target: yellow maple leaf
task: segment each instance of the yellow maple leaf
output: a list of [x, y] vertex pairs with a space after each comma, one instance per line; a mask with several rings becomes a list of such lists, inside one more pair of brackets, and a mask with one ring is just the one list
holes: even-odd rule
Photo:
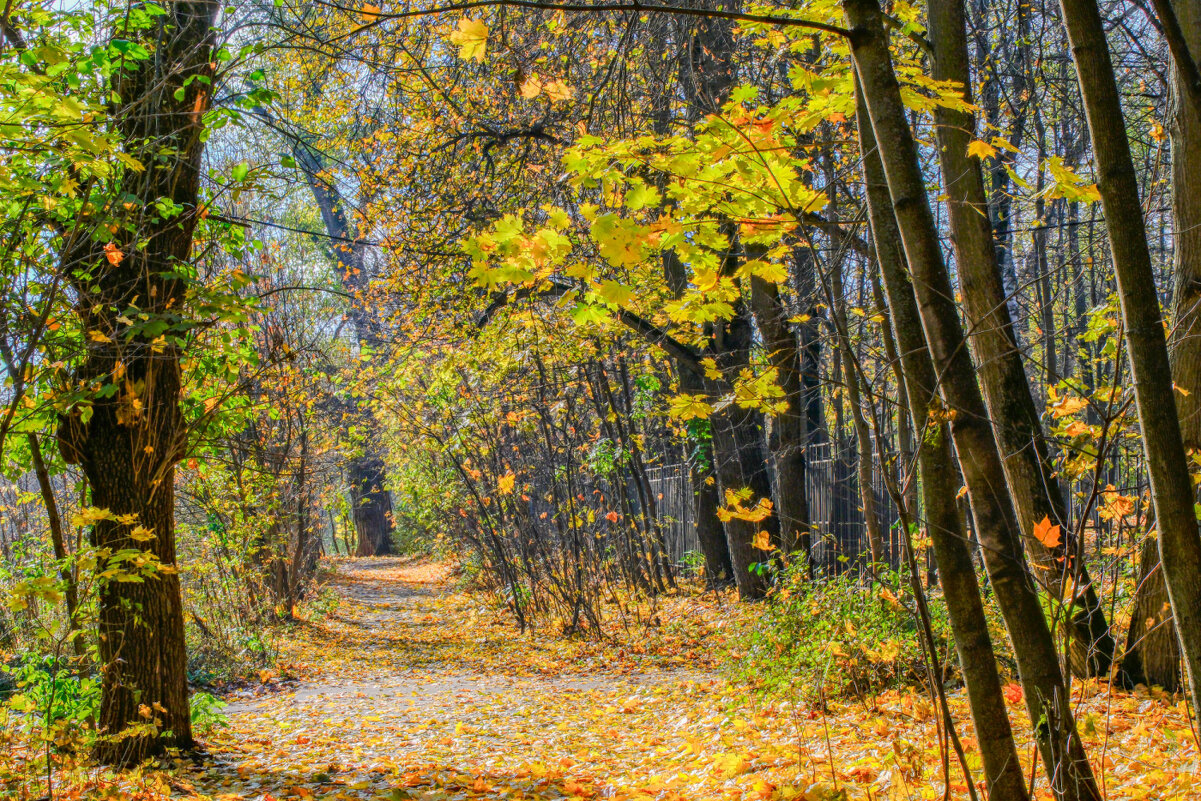
[[683, 393], [669, 399], [669, 414], [673, 417], [685, 421], [692, 419], [704, 419], [709, 417], [712, 411], [710, 406], [703, 395], [692, 395]]
[[72, 525], [76, 527], [83, 527], [93, 525], [102, 520], [110, 520], [114, 518], [113, 514], [108, 508], [84, 507], [74, 514], [71, 519]]
[[135, 540], [140, 542], [144, 542], [154, 538], [155, 535], [152, 529], [149, 529], [139, 524], [130, 531], [130, 537]]
[[497, 488], [499, 493], [504, 494], [510, 494], [513, 492], [515, 484], [515, 475], [511, 472], [498, 478]]
[[473, 60], [481, 62], [486, 58], [487, 39], [489, 31], [487, 24], [480, 20], [475, 20], [465, 17], [458, 21], [457, 30], [451, 33], [449, 38], [451, 42], [459, 47], [459, 57], [465, 60]]
[[994, 157], [997, 152], [996, 147], [988, 143], [981, 140], [974, 140], [967, 146], [967, 153], [969, 157], [974, 157], [982, 159]]

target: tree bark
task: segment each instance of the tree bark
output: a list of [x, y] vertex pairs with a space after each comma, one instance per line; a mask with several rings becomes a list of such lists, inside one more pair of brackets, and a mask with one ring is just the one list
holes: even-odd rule
[[[725, 527], [717, 515], [721, 502], [715, 467], [718, 456], [717, 443], [711, 438], [706, 440], [697, 433], [694, 442], [694, 451], [689, 461], [689, 477], [694, 505], [694, 513], [699, 545], [705, 560], [706, 583], [712, 588], [735, 579]], [[692, 395], [708, 395], [703, 376], [686, 366], [678, 366], [679, 391]], [[684, 268], [672, 254], [665, 254], [665, 260], [672, 261], [682, 277]]]
[[[1106, 675], [1113, 659], [1114, 643], [1099, 596], [1077, 552], [1075, 540], [1064, 535], [1062, 545], [1050, 549], [1034, 536], [1035, 525], [1045, 518], [1069, 531], [1064, 497], [1052, 476], [1055, 472], [1015, 335], [988, 214], [988, 203], [979, 161], [967, 154], [977, 123], [970, 113], [941, 108], [934, 114], [959, 278], [981, 381], [1025, 545], [1038, 568], [1034, 572], [1056, 603], [1065, 597], [1065, 586], [1077, 587], [1069, 615], [1070, 655], [1074, 669], [1083, 676]], [[933, 77], [962, 84], [967, 102], [972, 102], [963, 0], [932, 0], [929, 6], [929, 35], [934, 56]]]
[[[85, 358], [75, 377], [82, 383], [116, 384], [116, 395], [94, 399], [89, 420], [78, 410], [60, 420], [59, 442], [65, 461], [80, 463], [91, 487], [93, 505], [129, 518], [100, 520], [91, 530], [94, 545], [111, 553], [138, 551], [158, 561], [162, 568], [140, 581], [102, 583], [99, 594], [99, 657], [102, 664], [99, 759], [112, 763], [136, 763], [168, 746], [185, 747], [192, 745], [182, 607], [175, 552], [174, 491], [175, 464], [185, 453], [186, 434], [180, 408], [180, 351], [170, 332], [165, 339], [123, 316], [132, 305], [151, 318], [175, 326], [188, 289], [186, 268], [200, 211], [198, 200], [204, 112], [212, 96], [214, 29], [219, 5], [209, 0], [184, 0], [169, 4], [147, 29], [119, 23], [115, 38], [137, 42], [152, 52], [149, 60], [117, 66], [112, 76], [111, 118], [127, 152], [145, 167], [123, 173], [114, 194], [136, 199], [117, 207], [112, 246], [106, 251], [86, 224], [64, 244], [65, 268], [74, 280], [83, 329], [103, 336], [89, 336]], [[177, 215], [162, 215], [156, 202], [165, 197], [181, 210]], [[138, 524], [154, 534], [145, 543], [130, 535]], [[130, 726], [158, 722], [159, 733]]]
[[851, 27], [850, 46], [879, 150], [928, 345], [940, 380], [939, 387], [967, 486], [989, 577], [1012, 642], [1030, 716], [1053, 789], [1061, 801], [1101, 798], [1077, 731], [1057, 651], [1022, 551], [1020, 526], [1005, 484], [1003, 465], [972, 364], [919, 163], [918, 151], [907, 121], [877, 0], [843, 0], [842, 6]]
[[[750, 488], [757, 498], [773, 498], [768, 466], [763, 414], [731, 404], [710, 416], [715, 473], [719, 492]], [[684, 96], [690, 104], [692, 117], [719, 112], [728, 98], [735, 79], [733, 24], [729, 20], [702, 18], [694, 24], [680, 68], [679, 79]], [[751, 312], [744, 301], [738, 300], [732, 319], [715, 323], [708, 330], [707, 354], [714, 358], [724, 380], [706, 382], [709, 398], [720, 397], [725, 387], [731, 386], [742, 370], [750, 367], [753, 332]], [[755, 536], [762, 528], [757, 524], [736, 518], [723, 521], [731, 564], [740, 596], [746, 599], [759, 598], [766, 594], [769, 582], [766, 571], [756, 570], [755, 565], [765, 562], [768, 552], [754, 548]], [[730, 230], [724, 270], [728, 275], [737, 262], [737, 237], [732, 225]], [[779, 518], [775, 513], [762, 522], [774, 548], [779, 545]], [[700, 5], [708, 7], [709, 0], [697, 0]], [[682, 284], [675, 287], [682, 292]]]
[[[710, 417], [714, 447], [715, 471], [721, 492], [736, 492], [745, 488], [752, 491], [754, 500], [773, 497], [769, 473], [762, 413], [753, 409], [744, 409], [736, 403], [730, 403]], [[768, 572], [757, 567], [767, 561], [769, 551], [755, 547], [756, 536], [760, 531], [767, 532], [770, 548], [780, 546], [779, 519], [774, 513], [759, 523], [733, 518], [724, 521], [735, 581], [741, 598], [756, 599], [765, 596], [769, 586]], [[749, 310], [741, 300], [735, 303], [734, 318], [713, 324], [709, 350], [723, 376], [725, 386], [732, 386], [743, 370], [750, 367], [753, 342], [753, 328]], [[709, 397], [719, 397], [723, 388], [718, 382], [710, 382]]]
[[[705, 563], [705, 579], [707, 587], [716, 588], [734, 580], [734, 571], [725, 529], [718, 515], [721, 502], [715, 470], [716, 447], [707, 421], [697, 421], [697, 428], [691, 431], [689, 439], [693, 446], [688, 462], [694, 519], [698, 541]], [[670, 80], [665, 78], [663, 87], [656, 93], [654, 101], [654, 131], [657, 136], [666, 137], [672, 133], [672, 117]], [[678, 299], [688, 290], [687, 269], [673, 251], [662, 256], [664, 279], [673, 296]], [[707, 395], [704, 377], [696, 370], [675, 360], [680, 391], [690, 395]], [[686, 31], [684, 38], [691, 40], [707, 31]], [[666, 59], [671, 45], [665, 41], [662, 58]], [[666, 176], [660, 176], [660, 191], [666, 186]], [[686, 77], [681, 66], [679, 81], [684, 85]]]
[[386, 490], [384, 464], [381, 458], [366, 453], [349, 460], [346, 468], [352, 501], [352, 516], [357, 538], [356, 556], [376, 556], [387, 555], [393, 552], [391, 537], [393, 526], [393, 511], [390, 493]]
[[[1173, 378], [1178, 389], [1175, 400], [1185, 449], [1201, 449], [1201, 195], [1191, 189], [1196, 176], [1201, 174], [1201, 116], [1195, 103], [1191, 102], [1188, 83], [1178, 59], [1171, 83], [1174, 108], [1169, 134], [1172, 158], [1174, 234], [1174, 302], [1173, 325], [1168, 344]], [[1122, 670], [1128, 684], [1158, 685], [1171, 692], [1181, 689], [1180, 646], [1171, 613], [1168, 593], [1155, 540], [1148, 540], [1141, 553], [1138, 583]], [[1196, 0], [1176, 0], [1173, 4], [1183, 45], [1189, 52], [1179, 54], [1191, 62], [1201, 49], [1201, 3]]]
[[909, 408], [901, 413], [911, 415], [915, 431], [922, 432], [917, 455], [926, 528], [931, 540], [984, 767], [988, 798], [994, 801], [1025, 801], [1028, 797], [1014, 742], [972, 556], [956, 500], [959, 484], [947, 425], [930, 418], [930, 412], [938, 407], [937, 378], [922, 328], [920, 313], [908, 275], [888, 188], [865, 105], [859, 92], [857, 115], [869, 215], [892, 328], [896, 339]]
[[78, 588], [75, 569], [66, 569], [65, 564], [68, 554], [61, 516], [48, 470], [45, 464], [38, 436], [29, 432], [27, 439], [35, 475], [46, 511], [55, 559], [59, 564], [59, 576], [65, 587], [64, 594], [72, 649], [78, 659], [84, 657], [86, 650], [81, 633], [73, 633], [77, 622], [78, 598]]
[[788, 323], [789, 314], [776, 284], [752, 276], [750, 283], [751, 303], [769, 363], [777, 372], [777, 380], [789, 407], [774, 418], [776, 433], [773, 456], [775, 462], [779, 521], [781, 536], [781, 549], [786, 553], [800, 552], [805, 560], [809, 560], [810, 522], [806, 491], [807, 458], [805, 451], [808, 433], [798, 342]]
[[[717, 488], [717, 484], [711, 463], [704, 467], [691, 467], [689, 477], [694, 500], [694, 511], [698, 539], [705, 564], [707, 586], [716, 587], [733, 580], [734, 573], [725, 532], [717, 513], [721, 503]], [[707, 458], [712, 459], [712, 447]]]
[[1139, 193], [1112, 63], [1099, 10], [1094, 0], [1060, 0], [1077, 72], [1093, 148], [1103, 211], [1106, 220], [1151, 487], [1162, 567], [1188, 672], [1194, 705], [1201, 701], [1201, 545], [1183, 439], [1172, 386], [1172, 374]]
[[880, 518], [872, 480], [873, 448], [870, 428], [863, 410], [863, 399], [860, 389], [860, 374], [859, 365], [850, 338], [846, 314], [840, 263], [835, 263], [830, 272], [831, 298], [831, 318], [834, 325], [836, 340], [841, 353], [842, 378], [852, 420], [852, 429], [856, 446], [856, 474], [860, 507], [863, 515], [873, 570], [887, 564]]

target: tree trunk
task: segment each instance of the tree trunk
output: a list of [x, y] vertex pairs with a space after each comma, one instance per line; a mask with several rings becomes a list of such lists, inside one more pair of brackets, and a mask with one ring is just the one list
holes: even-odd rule
[[[1174, 382], [1180, 389], [1175, 400], [1185, 449], [1201, 449], [1201, 194], [1193, 191], [1192, 183], [1201, 172], [1201, 116], [1190, 98], [1179, 69], [1172, 73], [1173, 118], [1169, 131], [1173, 173], [1174, 253], [1175, 280], [1173, 326], [1169, 340], [1169, 355]], [[1128, 684], [1158, 685], [1172, 692], [1181, 688], [1180, 647], [1170, 609], [1169, 598], [1155, 540], [1149, 540], [1142, 550], [1135, 605], [1128, 634], [1126, 655], [1121, 670]], [[1201, 53], [1201, 3], [1196, 0], [1176, 0], [1173, 4], [1185, 43], [1192, 54]]]
[[1139, 684], [1157, 685], [1169, 692], [1176, 692], [1183, 688], [1180, 642], [1175, 628], [1170, 602], [1159, 556], [1158, 538], [1148, 538], [1141, 547], [1139, 571], [1134, 604], [1126, 642], [1126, 653], [1121, 664], [1121, 682], [1128, 690]]
[[38, 436], [30, 432], [27, 436], [27, 442], [30, 449], [31, 461], [43, 500], [55, 558], [59, 565], [59, 576], [64, 585], [64, 591], [68, 623], [68, 628], [72, 649], [77, 658], [83, 658], [86, 653], [85, 641], [81, 634], [76, 632], [78, 603], [78, 588], [75, 569], [67, 569], [64, 564], [68, 554], [61, 517], [48, 470], [44, 461]]
[[[972, 114], [942, 108], [935, 114], [939, 156], [949, 199], [948, 210], [964, 304], [981, 381], [1020, 526], [1028, 551], [1037, 565], [1035, 574], [1056, 603], [1065, 597], [1065, 586], [1078, 587], [1070, 614], [1070, 657], [1075, 670], [1082, 675], [1105, 675], [1112, 663], [1114, 644], [1099, 597], [1077, 551], [1076, 543], [1066, 535], [1061, 546], [1050, 549], [1034, 536], [1035, 525], [1045, 518], [1069, 530], [1064, 498], [1056, 481], [1040, 419], [1018, 347], [988, 215], [988, 204], [979, 161], [967, 154], [976, 126]], [[958, 82], [965, 87], [966, 101], [972, 101], [963, 0], [932, 0], [929, 6], [929, 32], [934, 58], [933, 78]]]
[[391, 495], [384, 486], [384, 465], [383, 460], [362, 455], [348, 461], [347, 472], [352, 502], [352, 516], [357, 536], [356, 556], [381, 556], [393, 553], [391, 534], [393, 528]]
[[1137, 183], [1110, 54], [1099, 9], [1093, 0], [1060, 0], [1077, 71], [1093, 149], [1102, 202], [1109, 238], [1151, 487], [1163, 571], [1190, 680], [1194, 705], [1201, 703], [1201, 547], [1192, 488], [1174, 395], [1169, 357]]
[[856, 474], [860, 501], [873, 569], [880, 569], [887, 561], [877, 501], [872, 480], [873, 450], [870, 428], [863, 410], [863, 399], [860, 389], [860, 369], [851, 341], [844, 307], [843, 286], [840, 263], [835, 263], [830, 271], [831, 297], [831, 318], [835, 328], [836, 340], [842, 355], [842, 378], [852, 419], [852, 425], [856, 446]]
[[[705, 114], [718, 113], [728, 97], [735, 80], [733, 25], [728, 19], [701, 18], [686, 21], [692, 27], [679, 69], [679, 77], [682, 93], [690, 105], [690, 117], [696, 119]], [[762, 414], [731, 404], [710, 417], [715, 471], [719, 492], [750, 488], [757, 498], [772, 498]], [[750, 311], [743, 302], [738, 301], [733, 319], [712, 325], [706, 350], [715, 360], [724, 377], [724, 382], [707, 382], [710, 399], [720, 397], [725, 385], [730, 386], [743, 369], [750, 367], [753, 330]], [[760, 598], [766, 593], [768, 582], [766, 572], [754, 570], [755, 565], [765, 561], [768, 552], [754, 548], [754, 539], [761, 526], [744, 520], [730, 519], [723, 521], [736, 584], [742, 598]], [[779, 545], [778, 518], [774, 514], [763, 522], [774, 547]], [[727, 266], [736, 262], [737, 236], [730, 225]], [[711, 7], [711, 0], [698, 0], [697, 7]], [[680, 292], [683, 285], [672, 285]]]
[[[734, 573], [725, 532], [717, 513], [721, 502], [711, 464], [703, 467], [692, 465], [689, 476], [693, 495], [695, 522], [699, 544], [705, 561], [706, 583], [708, 587], [716, 587], [733, 580]], [[712, 460], [712, 447], [706, 457]]]
[[[694, 515], [699, 544], [705, 560], [706, 584], [712, 588], [734, 580], [734, 572], [725, 530], [718, 516], [721, 500], [714, 468], [716, 458], [716, 446], [714, 442], [697, 435], [694, 444], [694, 452], [689, 462], [689, 478], [692, 492]], [[680, 391], [692, 395], [705, 395], [707, 391], [703, 377], [687, 367], [680, 367], [678, 371]]]
[[[347, 215], [340, 192], [324, 177], [324, 164], [320, 153], [303, 140], [294, 141], [293, 154], [303, 170], [326, 229], [333, 243], [330, 247], [343, 288], [350, 297], [349, 315], [360, 348], [368, 348], [379, 338], [366, 307], [367, 300], [364, 296], [368, 288], [366, 254], [367, 245], [359, 239], [356, 227]], [[381, 449], [369, 433], [362, 445], [362, 452], [349, 457], [346, 465], [349, 481], [354, 523], [358, 537], [357, 556], [389, 555], [393, 552], [391, 537], [393, 522], [391, 496], [387, 489], [385, 466]], [[344, 416], [349, 420], [359, 420], [372, 433], [377, 427], [371, 414], [358, 399], [351, 399], [344, 404], [349, 407]]]
[[[715, 471], [722, 493], [750, 489], [754, 500], [772, 497], [762, 413], [731, 403], [710, 417], [714, 448]], [[756, 548], [756, 535], [765, 531], [771, 549], [780, 545], [778, 516], [772, 514], [759, 523], [733, 518], [724, 521], [735, 582], [743, 599], [762, 598], [770, 585], [767, 573], [758, 567], [768, 560], [769, 550]], [[753, 328], [746, 304], [736, 301], [734, 318], [714, 324], [710, 341], [711, 351], [728, 387], [751, 365], [751, 350], [753, 346]], [[723, 388], [714, 381], [709, 393], [712, 398], [719, 397]]]
[[[722, 447], [729, 447], [729, 443], [714, 436], [712, 421], [700, 421], [707, 424], [710, 437], [708, 441], [696, 431], [695, 452], [690, 462], [690, 481], [692, 486], [698, 539], [706, 564], [707, 583], [714, 586], [736, 578], [726, 526], [717, 515], [722, 504], [715, 465], [728, 458]], [[674, 296], [679, 298], [686, 292], [688, 283], [686, 267], [673, 251], [663, 254], [664, 280]], [[695, 364], [683, 364], [677, 360], [680, 391], [688, 394], [706, 396], [710, 393], [705, 379]]]
[[[102, 664], [99, 759], [113, 763], [136, 763], [168, 746], [187, 747], [192, 745], [181, 596], [175, 565], [174, 490], [175, 464], [185, 454], [186, 434], [180, 408], [180, 352], [170, 333], [165, 340], [123, 315], [134, 304], [149, 318], [175, 325], [188, 288], [186, 277], [195, 225], [200, 216], [198, 198], [204, 112], [212, 95], [214, 29], [219, 4], [206, 0], [171, 2], [148, 28], [118, 24], [115, 38], [137, 42], [152, 52], [151, 59], [118, 68], [110, 80], [115, 99], [110, 111], [127, 153], [145, 166], [142, 171], [126, 170], [113, 194], [135, 199], [116, 207], [111, 246], [105, 250], [86, 224], [64, 244], [64, 266], [75, 281], [83, 330], [101, 335], [88, 337], [86, 356], [75, 377], [82, 383], [117, 384], [115, 396], [94, 399], [88, 420], [77, 410], [60, 420], [59, 442], [65, 461], [81, 464], [91, 489], [93, 505], [122, 518], [96, 521], [90, 534], [97, 549], [141, 552], [161, 566], [141, 581], [103, 582], [99, 594], [99, 657]], [[165, 219], [158, 211], [164, 197], [182, 211]], [[154, 535], [144, 541], [132, 535], [137, 525]], [[158, 733], [139, 726], [151, 723], [158, 723]]]
[[877, 0], [843, 0], [843, 8], [851, 28], [851, 51], [862, 86], [919, 307], [940, 390], [965, 479], [989, 576], [1012, 643], [1031, 719], [1053, 789], [1062, 801], [1100, 799], [1100, 794], [1076, 730], [1069, 696], [1054, 642], [1024, 557], [1016, 514], [1005, 486], [1005, 473], [970, 356], [919, 163], [919, 154], [907, 121]]
[[789, 327], [788, 320], [789, 314], [776, 284], [752, 276], [750, 284], [750, 297], [757, 325], [762, 337], [769, 364], [776, 369], [778, 382], [789, 407], [774, 418], [776, 433], [773, 457], [775, 462], [779, 521], [781, 536], [781, 549], [786, 553], [800, 552], [805, 560], [809, 558], [810, 523], [806, 491], [807, 458], [805, 453], [808, 431], [797, 339]]
[[930, 412], [938, 406], [936, 374], [922, 329], [921, 317], [906, 268], [889, 192], [865, 105], [859, 92], [857, 116], [870, 221], [889, 310], [890, 321], [897, 342], [909, 406], [902, 414], [911, 414], [914, 429], [922, 433], [917, 453], [925, 520], [940, 578], [984, 767], [988, 797], [994, 801], [1025, 801], [1028, 795], [1018, 759], [972, 557], [956, 499], [960, 480], [952, 457], [950, 435], [946, 424], [930, 418]]

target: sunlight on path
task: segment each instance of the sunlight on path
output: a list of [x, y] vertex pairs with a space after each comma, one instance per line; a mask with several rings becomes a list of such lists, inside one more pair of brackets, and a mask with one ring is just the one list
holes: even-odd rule
[[[342, 562], [335, 586], [344, 599], [332, 618], [306, 628], [294, 656], [305, 678], [289, 691], [234, 704], [228, 710], [232, 729], [219, 736], [213, 750], [218, 766], [199, 783], [207, 792], [329, 798], [519, 797], [523, 794], [552, 798], [591, 795], [598, 780], [608, 781], [662, 755], [662, 739], [671, 733], [671, 699], [696, 693], [716, 677], [667, 658], [667, 669], [573, 646], [565, 655], [563, 641], [540, 642], [516, 635], [509, 622], [446, 589], [442, 567], [379, 559]], [[565, 659], [572, 664], [570, 674], [559, 670]]]
[[[340, 561], [334, 586], [343, 600], [332, 615], [316, 624], [302, 624], [286, 656], [300, 680], [264, 696], [239, 701], [228, 709], [231, 726], [209, 743], [213, 761], [193, 778], [196, 792], [220, 799], [361, 799], [375, 801], [494, 798], [563, 799], [716, 799], [828, 801], [835, 785], [853, 799], [943, 798], [944, 783], [930, 702], [912, 693], [881, 695], [872, 709], [862, 704], [832, 704], [829, 717], [782, 702], [766, 705], [742, 704], [716, 673], [716, 629], [665, 626], [627, 644], [603, 644], [517, 634], [507, 616], [452, 588], [444, 566], [393, 559]], [[1106, 696], [1097, 692], [1079, 707], [1093, 760], [1104, 759], [1109, 798], [1188, 799], [1197, 783], [1197, 751], [1178, 708], [1128, 695], [1112, 700], [1123, 714], [1105, 717]], [[686, 616], [720, 627], [728, 608], [692, 609]], [[952, 773], [952, 798], [968, 797], [960, 774]], [[970, 762], [978, 767], [968, 726], [962, 727]], [[1015, 703], [1010, 712], [1022, 722], [1022, 707]], [[956, 713], [962, 713], [963, 698], [955, 696]]]

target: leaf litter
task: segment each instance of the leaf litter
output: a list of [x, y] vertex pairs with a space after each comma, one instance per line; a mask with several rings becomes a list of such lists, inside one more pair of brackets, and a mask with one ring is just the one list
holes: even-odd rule
[[[662, 602], [659, 625], [599, 640], [517, 632], [502, 608], [454, 587], [445, 565], [383, 558], [340, 561], [333, 583], [340, 602], [328, 617], [298, 624], [289, 636], [281, 670], [263, 672], [263, 687], [230, 700], [227, 726], [209, 734], [204, 759], [178, 761], [168, 770], [133, 771], [118, 775], [82, 772], [60, 780], [56, 798], [107, 798], [146, 801], [167, 797], [217, 801], [380, 801], [481, 799], [675, 801], [706, 799], [753, 801], [967, 798], [967, 788], [953, 758], [948, 794], [933, 705], [918, 692], [889, 692], [864, 701], [827, 701], [825, 709], [763, 696], [722, 676], [722, 661], [738, 658], [727, 644], [739, 626], [754, 625], [755, 610], [718, 595], [675, 596]], [[1074, 685], [1081, 732], [1109, 799], [1194, 799], [1201, 765], [1182, 702], [1145, 692], [1120, 693], [1094, 681]], [[1019, 687], [1012, 685], [1006, 693], [1027, 775], [1034, 754]], [[961, 691], [949, 696], [971, 768], [980, 779], [980, 763]], [[1035, 797], [1051, 798], [1040, 778]]]

